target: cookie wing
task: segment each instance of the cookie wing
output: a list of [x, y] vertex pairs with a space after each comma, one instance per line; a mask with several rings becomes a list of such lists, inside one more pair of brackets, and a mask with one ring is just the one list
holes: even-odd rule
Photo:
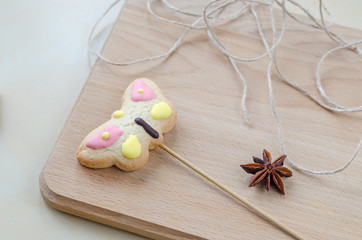
[[143, 166], [147, 161], [149, 157], [149, 150], [155, 149], [163, 140], [163, 134], [169, 131], [174, 127], [177, 117], [176, 110], [172, 103], [163, 96], [160, 90], [154, 82], [145, 78], [141, 78], [134, 81], [128, 86], [122, 98], [122, 102], [121, 109], [113, 112], [111, 119], [92, 131], [85, 137], [80, 146], [77, 153], [77, 158], [80, 163], [91, 168], [105, 168], [115, 165], [121, 169], [127, 171], [135, 170]]

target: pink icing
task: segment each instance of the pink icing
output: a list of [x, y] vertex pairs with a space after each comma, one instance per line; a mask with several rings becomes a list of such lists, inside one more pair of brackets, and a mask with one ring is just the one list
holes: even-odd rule
[[[132, 89], [131, 98], [134, 101], [148, 101], [156, 97], [156, 95], [153, 90], [146, 85], [142, 80], [136, 80], [133, 85]], [[144, 90], [143, 91], [142, 93], [138, 92], [138, 88], [139, 90], [140, 88]]]
[[[124, 132], [124, 131], [119, 128], [115, 125], [114, 124], [110, 124], [96, 134], [94, 135], [87, 141], [86, 146], [87, 147], [94, 149], [96, 149], [105, 148], [110, 146], [115, 143]], [[107, 139], [103, 139], [101, 134], [105, 132], [107, 132], [109, 133], [109, 137]]]

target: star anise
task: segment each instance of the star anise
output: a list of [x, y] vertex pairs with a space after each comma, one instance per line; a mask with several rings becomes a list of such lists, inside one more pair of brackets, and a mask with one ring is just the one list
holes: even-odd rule
[[271, 156], [268, 151], [264, 149], [263, 154], [263, 161], [259, 158], [253, 156], [254, 163], [247, 164], [243, 165], [239, 165], [248, 173], [255, 174], [255, 175], [251, 180], [249, 186], [250, 187], [254, 186], [260, 182], [264, 179], [266, 179], [265, 187], [268, 192], [269, 190], [272, 178], [275, 185], [282, 194], [285, 194], [284, 189], [284, 185], [282, 181], [281, 177], [291, 177], [292, 173], [289, 169], [283, 166], [286, 155], [283, 155], [278, 158], [271, 164]]

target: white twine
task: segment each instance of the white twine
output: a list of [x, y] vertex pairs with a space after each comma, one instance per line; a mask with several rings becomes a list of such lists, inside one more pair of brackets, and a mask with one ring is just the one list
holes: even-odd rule
[[[168, 23], [177, 25], [187, 28], [167, 51], [158, 55], [151, 56], [138, 59], [127, 62], [121, 62], [110, 60], [92, 49], [92, 41], [94, 32], [100, 22], [116, 4], [122, 0], [117, 0], [108, 7], [108, 8], [98, 20], [93, 27], [89, 36], [88, 45], [89, 52], [95, 55], [104, 61], [110, 64], [120, 66], [124, 66], [165, 58], [169, 56], [176, 51], [188, 33], [192, 30], [202, 30], [206, 29], [209, 39], [228, 59], [231, 65], [243, 84], [243, 92], [241, 101], [241, 105], [246, 123], [250, 122], [248, 111], [246, 106], [247, 88], [247, 81], [235, 62], [254, 62], [268, 56], [269, 60], [267, 68], [267, 80], [268, 84], [270, 101], [274, 117], [276, 121], [281, 149], [283, 153], [287, 155], [285, 150], [281, 124], [279, 115], [276, 108], [272, 84], [272, 66], [274, 65], [281, 81], [295, 89], [320, 106], [328, 110], [335, 112], [353, 112], [362, 111], [362, 106], [352, 107], [345, 107], [337, 104], [327, 95], [322, 84], [320, 74], [322, 64], [329, 55], [336, 51], [343, 49], [348, 49], [353, 51], [358, 54], [362, 54], [362, 52], [356, 45], [362, 43], [362, 40], [350, 42], [345, 41], [340, 35], [330, 31], [330, 28], [333, 24], [332, 18], [328, 10], [321, 0], [319, 0], [319, 6], [320, 22], [305, 8], [301, 5], [293, 0], [212, 0], [204, 6], [202, 13], [193, 12], [181, 9], [173, 5], [167, 0], [159, 0], [169, 9], [183, 15], [197, 18], [194, 22], [190, 24], [165, 18], [160, 16], [153, 11], [151, 0], [147, 0], [147, 8], [149, 13], [155, 18]], [[327, 36], [339, 46], [327, 51], [322, 57], [317, 65], [316, 78], [317, 87], [321, 96], [325, 102], [319, 100], [303, 88], [288, 79], [281, 71], [277, 62], [276, 54], [276, 50], [283, 38], [286, 28], [286, 14], [299, 23], [325, 32]], [[260, 37], [265, 48], [265, 52], [256, 57], [248, 58], [237, 56], [227, 50], [223, 43], [215, 34], [212, 27], [216, 25], [218, 20], [225, 22], [234, 20], [249, 11], [254, 16]], [[269, 7], [270, 15], [270, 20], [273, 36], [271, 47], [268, 43], [261, 26], [259, 17], [255, 8], [261, 5]], [[298, 165], [289, 158], [287, 158], [290, 164], [295, 168], [299, 170], [314, 174], [333, 174], [344, 170], [356, 157], [362, 145], [362, 137], [353, 155], [344, 165], [333, 170], [313, 170]], [[286, 1], [300, 9], [309, 18], [310, 22], [302, 20], [288, 11], [286, 7]], [[279, 38], [277, 35], [274, 11], [274, 2], [282, 9], [282, 24]], [[224, 11], [230, 6], [232, 6], [232, 12], [225, 16]], [[325, 24], [324, 13], [328, 15], [328, 25]], [[233, 6], [237, 3], [242, 3], [242, 6]]]
[[[269, 54], [269, 62], [267, 70], [267, 76], [269, 91], [270, 100], [274, 116], [277, 124], [279, 141], [280, 141], [282, 152], [286, 155], [280, 119], [276, 107], [274, 100], [274, 96], [273, 92], [271, 76], [271, 69], [273, 62], [273, 58], [272, 54]], [[290, 164], [295, 168], [309, 173], [316, 174], [333, 174], [342, 171], [354, 160], [357, 155], [362, 144], [362, 139], [361, 139], [354, 154], [350, 160], [349, 160], [342, 166], [333, 170], [325, 171], [312, 170], [298, 165], [293, 161], [289, 158], [287, 158]], [[269, 46], [264, 36], [259, 20], [258, 16], [253, 7], [251, 10], [256, 20], [259, 34], [266, 49], [268, 50]], [[336, 48], [329, 51], [324, 55], [319, 63], [317, 72], [319, 72], [320, 65], [328, 55], [337, 50], [344, 48], [348, 48], [353, 45], [360, 43], [361, 41], [357, 41], [351, 43], [347, 45]], [[273, 36], [273, 42], [275, 42], [275, 38], [276, 32], [275, 25], [274, 12], [272, 4], [270, 5], [271, 21]], [[320, 89], [323, 89], [322, 85], [317, 87]], [[272, 53], [275, 54], [275, 51]]]
[[[322, 97], [329, 103], [339, 109], [343, 109], [350, 112], [360, 111], [362, 110], [362, 106], [356, 107], [349, 107], [351, 108], [341, 106], [335, 103], [326, 93], [322, 85], [321, 80], [320, 73], [322, 64], [327, 57], [332, 53], [338, 50], [343, 49], [349, 48], [358, 44], [362, 43], [362, 39], [357, 41], [351, 42], [337, 47], [330, 50], [322, 56], [322, 57], [319, 62], [317, 67], [316, 78], [318, 89]], [[357, 50], [359, 49], [357, 48], [352, 48]]]

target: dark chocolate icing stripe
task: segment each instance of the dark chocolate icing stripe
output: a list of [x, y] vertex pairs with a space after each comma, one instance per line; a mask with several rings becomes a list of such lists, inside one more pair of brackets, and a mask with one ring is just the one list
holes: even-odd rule
[[138, 125], [142, 126], [145, 131], [153, 138], [157, 139], [159, 136], [158, 132], [154, 129], [141, 118], [136, 118], [135, 121]]

